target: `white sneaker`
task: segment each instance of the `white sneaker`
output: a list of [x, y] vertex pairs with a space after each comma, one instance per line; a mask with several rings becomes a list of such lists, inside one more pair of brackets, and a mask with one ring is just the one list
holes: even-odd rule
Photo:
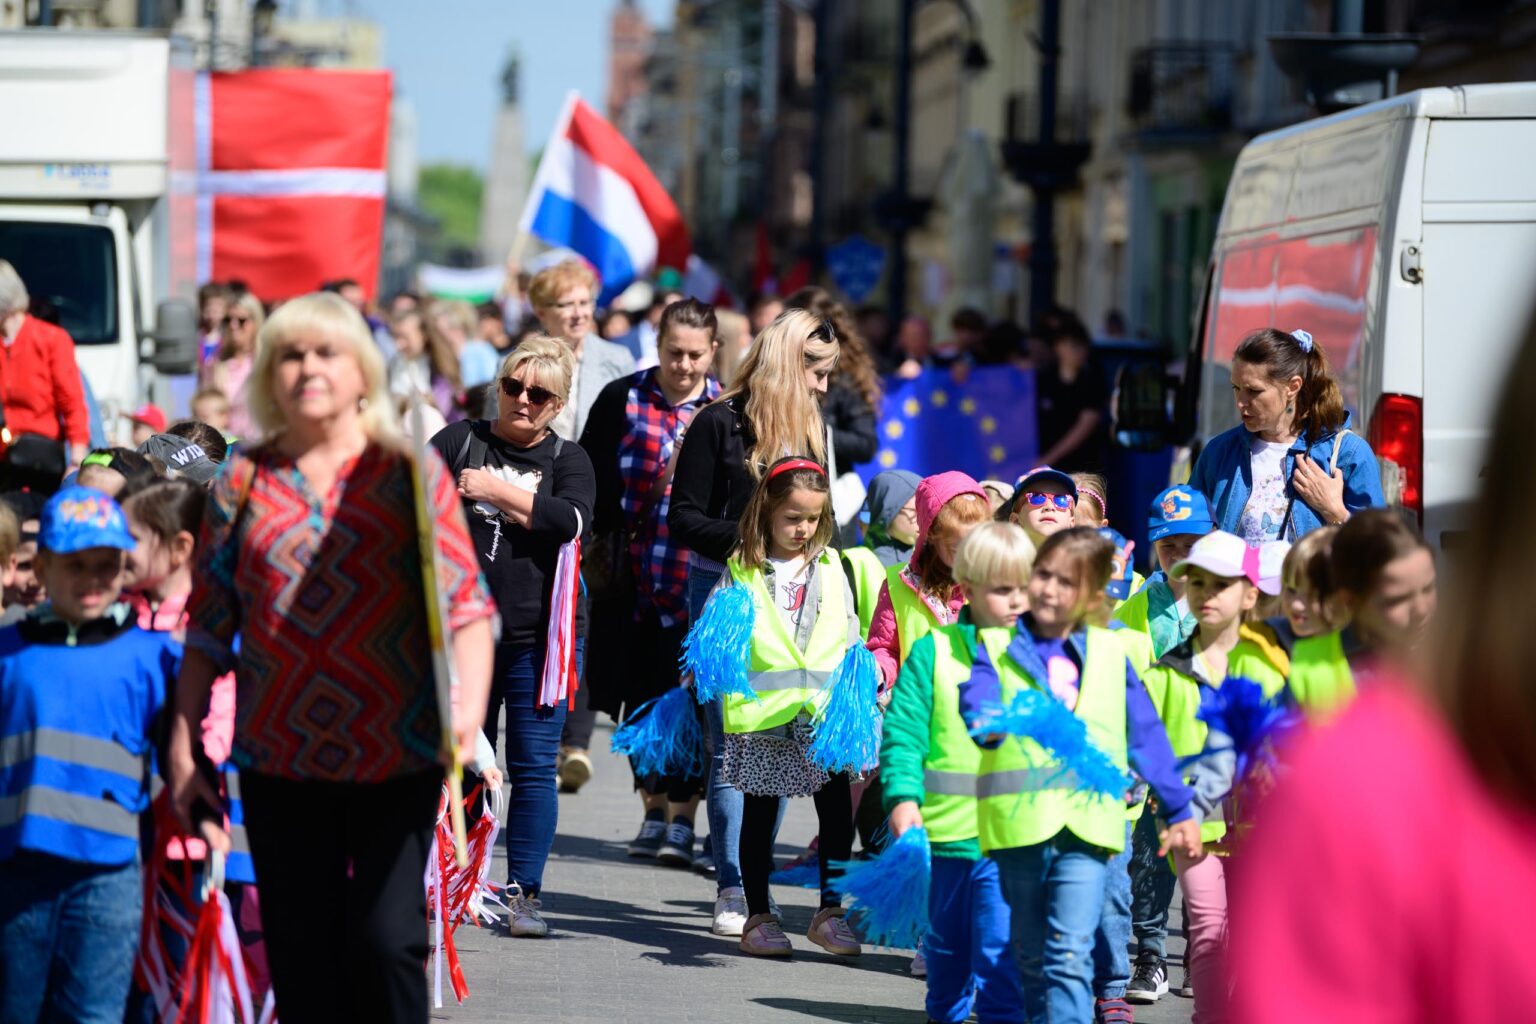
[[514, 937], [546, 937], [549, 933], [549, 924], [542, 918], [540, 900], [523, 896], [520, 886], [513, 884], [506, 891], [506, 901], [509, 911], [509, 934]]
[[727, 936], [742, 936], [748, 915], [743, 887], [728, 887], [720, 891], [716, 901], [711, 931], [714, 935]]
[[920, 944], [916, 950], [909, 969], [912, 977], [920, 979], [925, 979], [928, 975], [928, 971], [925, 953]]

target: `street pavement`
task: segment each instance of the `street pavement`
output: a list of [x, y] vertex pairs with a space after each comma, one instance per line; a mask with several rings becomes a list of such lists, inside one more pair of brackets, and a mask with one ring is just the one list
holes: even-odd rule
[[[456, 934], [470, 996], [458, 1007], [444, 979], [445, 1006], [432, 1019], [459, 1023], [508, 1021], [601, 1024], [806, 1022], [827, 1021], [855, 1024], [923, 1024], [923, 982], [909, 976], [910, 953], [867, 949], [861, 957], [847, 960], [829, 955], [803, 937], [816, 905], [812, 889], [774, 887], [796, 955], [789, 961], [762, 961], [739, 954], [735, 940], [709, 934], [715, 884], [691, 872], [627, 858], [624, 848], [639, 826], [640, 809], [625, 761], [607, 752], [610, 732], [604, 727], [593, 738], [594, 779], [577, 795], [561, 795], [559, 829], [545, 877], [544, 906], [552, 931], [547, 939], [512, 939], [504, 931], [462, 927]], [[812, 800], [792, 800], [780, 833], [779, 863], [798, 854], [816, 831]], [[1169, 994], [1153, 1007], [1138, 1007], [1136, 1020], [1153, 1024], [1189, 1021], [1193, 1002]], [[499, 849], [492, 878], [505, 879], [504, 857]], [[1182, 955], [1182, 938], [1170, 937], [1170, 955]]]

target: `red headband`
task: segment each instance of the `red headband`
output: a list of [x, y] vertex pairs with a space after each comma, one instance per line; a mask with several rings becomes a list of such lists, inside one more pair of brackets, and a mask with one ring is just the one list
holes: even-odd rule
[[811, 470], [825, 477], [827, 472], [820, 464], [813, 460], [804, 458], [795, 458], [781, 462], [769, 471], [765, 481], [770, 480], [785, 472], [797, 470]]

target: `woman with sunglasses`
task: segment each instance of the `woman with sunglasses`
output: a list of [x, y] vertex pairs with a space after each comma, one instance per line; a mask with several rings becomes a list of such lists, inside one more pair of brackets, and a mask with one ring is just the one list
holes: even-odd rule
[[[454, 474], [481, 567], [501, 618], [484, 732], [494, 746], [502, 705], [506, 711], [506, 777], [512, 787], [505, 828], [511, 935], [527, 938], [548, 935], [539, 897], [557, 818], [556, 769], [567, 704], [541, 705], [540, 694], [560, 546], [586, 532], [592, 521], [596, 487], [592, 465], [583, 449], [552, 431], [551, 424], [567, 404], [575, 362], [567, 344], [538, 334], [522, 342], [503, 362], [497, 378], [497, 419], [450, 424], [431, 441]], [[576, 607], [575, 656], [579, 673], [584, 653], [587, 611], [580, 592], [570, 596]]]
[[219, 343], [212, 358], [202, 365], [199, 376], [199, 387], [216, 388], [225, 394], [230, 402], [229, 433], [247, 442], [259, 439], [260, 433], [249, 407], [247, 382], [255, 361], [257, 336], [264, 322], [264, 310], [260, 300], [248, 292], [242, 292], [229, 300], [221, 326]]

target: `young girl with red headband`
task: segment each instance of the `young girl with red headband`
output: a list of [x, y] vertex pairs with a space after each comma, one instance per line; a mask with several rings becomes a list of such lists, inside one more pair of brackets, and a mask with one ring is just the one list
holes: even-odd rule
[[[749, 916], [740, 939], [740, 950], [754, 956], [786, 957], [794, 951], [768, 901], [773, 842], [780, 798], [813, 795], [819, 820], [821, 904], [806, 937], [832, 954], [858, 956], [861, 947], [844, 919], [839, 895], [829, 888], [835, 873], [830, 865], [851, 857], [854, 827], [849, 773], [828, 771], [811, 756], [812, 718], [820, 705], [821, 692], [852, 646], [863, 643], [856, 603], [830, 543], [835, 529], [827, 474], [817, 461], [791, 456], [769, 466], [743, 513], [737, 546], [710, 604], [732, 588], [744, 588], [752, 603], [750, 651], [745, 675], [752, 693], [725, 693], [722, 705], [724, 736], [722, 780], [745, 794], [740, 836], [740, 863]], [[712, 618], [707, 607], [695, 630]], [[869, 715], [876, 715], [871, 684]], [[733, 652], [714, 651], [702, 656], [727, 656]]]

